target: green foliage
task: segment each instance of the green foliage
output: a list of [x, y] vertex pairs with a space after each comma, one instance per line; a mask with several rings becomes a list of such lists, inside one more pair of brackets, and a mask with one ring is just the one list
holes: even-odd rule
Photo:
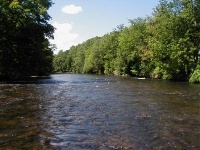
[[115, 68], [116, 68], [115, 66], [117, 54], [118, 42], [119, 35], [120, 31], [116, 31], [118, 30], [111, 32], [113, 33], [108, 34], [103, 37], [103, 46], [102, 46], [104, 50], [104, 73], [107, 74], [115, 74]]
[[141, 18], [137, 18], [139, 19], [131, 20], [130, 19], [131, 26], [129, 27], [124, 28], [124, 30], [120, 33], [119, 38], [119, 43], [117, 51], [117, 57], [116, 70], [121, 74], [126, 75], [124, 74], [133, 75], [139, 75], [140, 73], [140, 69], [141, 59], [140, 54], [144, 44], [145, 46], [146, 32], [146, 20]]
[[52, 67], [53, 53], [51, 49], [47, 38], [51, 38], [54, 31], [54, 28], [47, 22], [50, 18], [46, 10], [53, 4], [50, 0], [32, 0], [34, 1], [26, 0], [21, 1], [17, 0], [10, 1], [6, 0], [1, 0], [0, 3], [0, 57], [0, 78], [18, 78], [29, 77], [33, 75], [47, 75], [52, 72]]
[[189, 78], [189, 82], [196, 83], [200, 83], [200, 64], [199, 64], [191, 75], [190, 80]]
[[102, 46], [101, 42], [102, 44], [101, 38], [97, 37], [94, 40], [93, 44], [87, 49], [86, 54], [86, 58], [83, 70], [84, 73], [89, 73], [102, 74], [104, 70], [104, 49], [103, 51]]
[[[152, 17], [140, 18], [129, 20], [130, 26], [125, 27], [122, 25], [118, 26], [114, 31], [101, 37], [97, 37], [90, 39], [83, 43], [71, 48], [70, 50], [57, 55], [55, 57], [54, 61], [55, 71], [70, 71], [78, 73], [113, 74], [120, 75], [141, 76], [146, 77], [189, 81], [192, 82], [199, 82], [199, 66], [197, 67], [199, 62], [200, 38], [200, 0], [169, 0], [171, 1], [161, 0], [159, 5], [156, 7]], [[56, 63], [59, 59], [60, 63]]]
[[[59, 52], [54, 58], [53, 63], [54, 71], [57, 72], [64, 72], [69, 71], [68, 68], [69, 66], [67, 65], [69, 65], [66, 61], [70, 59], [66, 57], [68, 56], [66, 54], [68, 53], [64, 53], [62, 50], [60, 51]], [[70, 67], [71, 69], [71, 64]]]
[[156, 10], [154, 14], [154, 18], [151, 20], [150, 25], [149, 31], [151, 34], [149, 45], [153, 51], [153, 60], [155, 63], [156, 68], [161, 68], [158, 70], [162, 71], [156, 76], [161, 76], [161, 78], [167, 79], [184, 80], [188, 80], [189, 77], [192, 71], [197, 65], [198, 57], [199, 43], [194, 39], [199, 39], [199, 35], [198, 30], [200, 26], [197, 23], [194, 12], [195, 5], [193, 5], [192, 1], [186, 0], [175, 0], [169, 3], [163, 0]]

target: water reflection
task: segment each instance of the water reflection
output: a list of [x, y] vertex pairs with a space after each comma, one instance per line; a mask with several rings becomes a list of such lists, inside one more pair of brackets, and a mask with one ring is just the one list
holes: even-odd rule
[[200, 86], [193, 84], [164, 81], [140, 80], [114, 77], [110, 76], [78, 75], [67, 74], [63, 75], [52, 75], [50, 79], [39, 80], [37, 84], [0, 84], [0, 147], [4, 149], [99, 149], [199, 149], [200, 126], [199, 113]]

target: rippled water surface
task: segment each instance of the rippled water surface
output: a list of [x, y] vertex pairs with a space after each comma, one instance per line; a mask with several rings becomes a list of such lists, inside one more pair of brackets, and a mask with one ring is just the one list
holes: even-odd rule
[[58, 75], [52, 75], [51, 78], [39, 80], [35, 83], [11, 84], [0, 84], [0, 150], [9, 149], [13, 150], [18, 149], [51, 149], [55, 150], [66, 149], [74, 150], [91, 149], [109, 150], [116, 149], [142, 149], [200, 149], [200, 84], [194, 84], [155, 80], [141, 80], [108, 76], [87, 75], [67, 74], [60, 74]]

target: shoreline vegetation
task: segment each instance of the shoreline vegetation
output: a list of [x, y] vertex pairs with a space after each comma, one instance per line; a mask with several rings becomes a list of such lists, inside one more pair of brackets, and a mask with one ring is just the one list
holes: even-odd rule
[[159, 6], [156, 6], [151, 16], [129, 20], [130, 26], [119, 25], [112, 31], [101, 37], [94, 37], [76, 46], [72, 46], [69, 50], [60, 50], [59, 54], [53, 55], [53, 50], [56, 46], [49, 44], [49, 39], [53, 38], [53, 34], [55, 29], [52, 25], [47, 22], [51, 19], [47, 11], [53, 4], [51, 0], [43, 0], [42, 2], [35, 0], [31, 1], [13, 1], [1, 0], [0, 5], [0, 81], [7, 80], [26, 80], [31, 79], [31, 76], [47, 76], [54, 72], [69, 72], [76, 73], [99, 74], [137, 77], [140, 78], [151, 78], [193, 82], [194, 83], [200, 83], [200, 6], [200, 0], [160, 0]]
[[70, 49], [65, 51], [61, 50], [54, 57], [53, 64], [55, 72], [65, 72], [80, 73], [99, 74], [129, 76], [141, 78], [151, 78], [172, 80], [179, 81], [186, 81], [196, 83], [200, 83], [200, 25], [200, 0], [169, 0], [171, 1], [161, 0], [159, 5], [153, 11], [152, 16], [144, 18], [140, 18], [129, 20], [130, 26], [119, 25], [117, 28], [101, 37], [94, 37], [76, 46], [72, 46]]
[[25, 80], [30, 77], [34, 75], [39, 76], [45, 76], [51, 74], [53, 70], [52, 62], [53, 60], [53, 52], [52, 47], [49, 42], [49, 39], [53, 38], [54, 27], [47, 22], [51, 19], [47, 11], [53, 4], [51, 0], [44, 0], [40, 1], [36, 0], [28, 1], [30, 0], [21, 0], [23, 1], [14, 0], [10, 1], [6, 0], [1, 0], [0, 3], [0, 65], [0, 80]]

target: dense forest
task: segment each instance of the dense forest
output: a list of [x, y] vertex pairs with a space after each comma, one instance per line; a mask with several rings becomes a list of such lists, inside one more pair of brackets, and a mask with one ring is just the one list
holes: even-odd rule
[[111, 32], [101, 37], [95, 37], [84, 42], [76, 46], [72, 46], [69, 50], [65, 51], [61, 50], [54, 58], [54, 72], [61, 72], [86, 73], [116, 75], [127, 75], [131, 76], [153, 78], [168, 79], [195, 82], [200, 82], [200, 6], [200, 0], [161, 0], [158, 6], [154, 10], [151, 16], [144, 18], [140, 18], [129, 20], [130, 25], [128, 26], [120, 25]]
[[51, 0], [0, 0], [0, 79], [19, 79], [26, 78], [32, 76], [42, 76], [50, 74], [53, 70], [53, 64], [52, 66], [53, 58], [53, 53], [50, 46], [48, 39], [53, 37], [54, 27], [47, 22], [52, 18], [48, 15], [47, 11], [52, 5]]

